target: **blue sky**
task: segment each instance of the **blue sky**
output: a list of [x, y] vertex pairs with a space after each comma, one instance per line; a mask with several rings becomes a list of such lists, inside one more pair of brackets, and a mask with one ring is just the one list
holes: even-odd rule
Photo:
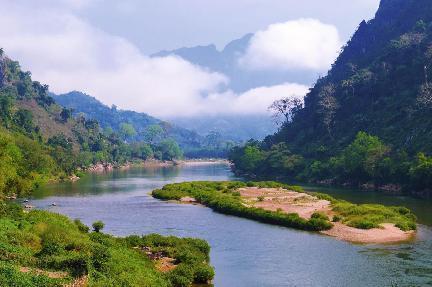
[[108, 0], [0, 0], [0, 27], [8, 27], [0, 30], [0, 45], [9, 56], [19, 61], [24, 69], [31, 71], [34, 79], [49, 85], [51, 91], [62, 94], [76, 89], [94, 96], [106, 104], [148, 113], [163, 118], [174, 116], [186, 117], [207, 114], [248, 114], [267, 113], [267, 108], [274, 100], [288, 96], [303, 98], [309, 87], [289, 81], [273, 86], [259, 86], [239, 94], [229, 88], [230, 78], [225, 75], [172, 56], [149, 59], [148, 54], [161, 50], [214, 43], [220, 48], [227, 43], [248, 33], [255, 33], [244, 55], [238, 55], [237, 64], [245, 71], [284, 71], [300, 69], [309, 71], [313, 75], [324, 74], [336, 58], [342, 46], [355, 30], [361, 20], [372, 18], [378, 6], [378, 0], [234, 0], [124, 0], [120, 1]]

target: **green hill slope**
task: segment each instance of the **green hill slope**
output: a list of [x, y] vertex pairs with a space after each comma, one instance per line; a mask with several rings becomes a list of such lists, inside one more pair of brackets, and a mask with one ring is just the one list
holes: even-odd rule
[[368, 22], [362, 22], [350, 41], [346, 45], [326, 77], [320, 78], [305, 99], [304, 108], [289, 107], [285, 112], [291, 116], [278, 133], [269, 137], [263, 143], [252, 143], [243, 149], [237, 149], [232, 156], [238, 171], [258, 175], [287, 176], [316, 181], [358, 185], [366, 184], [392, 191], [399, 191], [401, 186], [408, 192], [420, 195], [430, 195], [432, 159], [421, 153], [432, 154], [432, 4], [426, 0], [382, 0], [375, 18]]

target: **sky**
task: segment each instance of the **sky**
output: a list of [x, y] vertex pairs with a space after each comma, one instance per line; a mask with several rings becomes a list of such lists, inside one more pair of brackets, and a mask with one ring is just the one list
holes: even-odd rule
[[220, 49], [229, 42], [248, 33], [254, 34], [244, 55], [238, 55], [238, 65], [246, 71], [305, 70], [315, 73], [325, 73], [336, 58], [342, 46], [353, 33], [362, 19], [372, 19], [380, 0], [234, 0], [119, 0], [0, 0], [0, 45], [11, 58], [19, 61], [24, 69], [32, 72], [34, 79], [49, 85], [52, 92], [61, 93], [76, 90], [90, 94], [108, 105], [114, 104], [121, 108], [134, 110], [165, 118], [174, 116], [187, 117], [206, 114], [249, 114], [264, 113], [273, 101], [286, 96], [302, 98], [307, 92], [309, 87], [290, 81], [274, 86], [260, 87], [238, 94], [229, 89], [229, 78], [225, 75], [195, 65], [177, 57], [150, 58], [148, 55], [158, 51], [198, 45], [215, 44]]

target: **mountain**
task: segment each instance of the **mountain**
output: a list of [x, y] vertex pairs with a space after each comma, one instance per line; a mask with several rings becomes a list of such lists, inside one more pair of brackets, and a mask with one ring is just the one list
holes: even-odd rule
[[246, 34], [246, 35], [229, 43], [220, 51], [213, 44], [205, 46], [187, 47], [169, 51], [161, 51], [150, 56], [153, 57], [161, 57], [173, 55], [178, 56], [196, 65], [218, 72], [225, 74], [230, 80], [228, 88], [236, 92], [240, 93], [257, 87], [279, 85], [288, 82], [310, 85], [314, 82], [318, 75], [312, 72], [306, 71], [301, 71], [297, 69], [289, 71], [261, 71], [251, 70], [241, 66], [239, 62], [240, 58], [245, 54], [249, 46], [251, 40], [254, 34]]
[[276, 127], [273, 121], [269, 116], [263, 115], [214, 115], [212, 116], [199, 116], [188, 118], [172, 118], [173, 121], [186, 128], [195, 131], [200, 134], [207, 134], [210, 132], [217, 132], [224, 141], [244, 142], [250, 139], [262, 139], [269, 134], [272, 134], [276, 132]]
[[162, 127], [166, 137], [170, 137], [176, 140], [182, 148], [200, 148], [203, 137], [196, 133], [164, 121], [155, 118], [143, 113], [125, 110], [118, 110], [115, 106], [109, 107], [103, 104], [95, 98], [80, 92], [74, 91], [69, 93], [60, 95], [51, 95], [61, 105], [71, 109], [75, 115], [82, 114], [85, 118], [97, 120], [103, 129], [110, 129], [119, 132], [123, 123], [132, 125], [137, 134], [128, 140], [134, 141], [143, 141], [148, 127], [154, 125], [158, 125]]
[[101, 133], [97, 122], [80, 117], [74, 118], [69, 110], [55, 103], [54, 99], [48, 94], [48, 86], [32, 80], [31, 73], [22, 71], [18, 62], [6, 57], [0, 48], [0, 201], [7, 195], [14, 194], [22, 195], [30, 192], [48, 180], [56, 180], [68, 177], [82, 168], [86, 168], [93, 164], [110, 162], [120, 164], [132, 159], [133, 150], [114, 134], [107, 136]]
[[[262, 143], [252, 143], [232, 154], [232, 158], [240, 171], [257, 175], [286, 176], [315, 181], [360, 185], [365, 184], [394, 192], [399, 190], [401, 185], [407, 193], [431, 196], [432, 159], [427, 156], [432, 154], [432, 69], [432, 6], [429, 0], [382, 0], [374, 19], [368, 22], [363, 21], [334, 64], [326, 77], [320, 78], [305, 99], [303, 108], [287, 105], [286, 114], [291, 114], [290, 119], [276, 135], [267, 137]], [[278, 171], [274, 166], [283, 166]]]
[[275, 137], [276, 140], [286, 139], [298, 150], [309, 150], [313, 153], [314, 147], [325, 146], [344, 146], [354, 138], [358, 131], [364, 131], [378, 136], [387, 143], [398, 149], [404, 149], [411, 153], [419, 151], [432, 153], [432, 132], [431, 103], [432, 85], [429, 81], [432, 75], [432, 7], [428, 0], [383, 0], [374, 19], [367, 23], [364, 20], [331, 69], [326, 77], [320, 79], [305, 99], [305, 107], [296, 115], [296, 119]]

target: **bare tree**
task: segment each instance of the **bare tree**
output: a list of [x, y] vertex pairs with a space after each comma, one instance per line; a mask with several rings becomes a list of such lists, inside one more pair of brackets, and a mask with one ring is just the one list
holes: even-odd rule
[[269, 110], [273, 112], [273, 118], [276, 124], [278, 125], [282, 125], [282, 124], [291, 122], [295, 115], [303, 108], [303, 104], [301, 100], [297, 98], [291, 97], [287, 97], [289, 98], [285, 98], [275, 101], [269, 108]]
[[328, 132], [330, 136], [333, 136], [331, 132], [336, 112], [339, 107], [338, 101], [335, 96], [335, 88], [333, 84], [330, 84], [323, 87], [318, 95], [319, 99], [318, 106], [318, 112], [321, 116], [321, 119]]
[[432, 107], [432, 85], [431, 85], [426, 82], [425, 84], [421, 85], [418, 97], [417, 98], [417, 105], [421, 108], [425, 108]]

